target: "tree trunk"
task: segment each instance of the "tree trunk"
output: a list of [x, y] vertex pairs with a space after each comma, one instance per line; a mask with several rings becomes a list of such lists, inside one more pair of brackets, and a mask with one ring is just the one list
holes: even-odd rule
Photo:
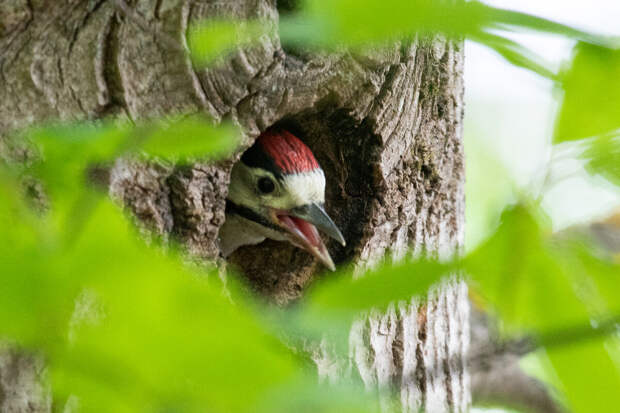
[[[360, 270], [373, 266], [389, 251], [397, 260], [409, 250], [446, 256], [457, 252], [464, 238], [464, 175], [462, 133], [463, 102], [462, 45], [439, 37], [402, 42], [384, 50], [355, 55], [345, 52], [318, 54], [284, 48], [277, 37], [262, 37], [256, 45], [235, 52], [213, 69], [195, 69], [186, 54], [186, 35], [190, 22], [224, 15], [245, 19], [258, 17], [277, 25], [278, 10], [274, 0], [137, 0], [122, 8], [116, 0], [50, 2], [42, 0], [22, 0], [0, 4], [0, 153], [5, 157], [23, 157], [23, 151], [2, 138], [11, 131], [45, 119], [97, 119], [108, 115], [137, 119], [181, 112], [204, 112], [219, 120], [228, 118], [242, 126], [245, 134], [244, 149], [267, 127], [280, 122], [293, 129], [312, 148], [327, 177], [326, 201], [329, 213], [347, 238], [346, 248], [330, 240], [327, 245], [336, 263], [352, 262]], [[351, 358], [347, 361], [370, 388], [393, 386], [407, 412], [423, 407], [427, 412], [466, 411], [470, 402], [468, 376], [464, 362], [469, 340], [467, 292], [463, 281], [453, 278], [436, 287], [425, 302], [400, 303], [385, 315], [378, 315], [356, 325], [351, 334]], [[230, 168], [235, 159], [213, 165], [197, 164], [190, 167], [168, 167], [120, 159], [109, 173], [110, 191], [152, 229], [179, 238], [193, 255], [210, 260], [219, 257], [217, 233], [225, 218], [224, 207]], [[254, 290], [282, 305], [299, 297], [321, 268], [307, 253], [283, 243], [270, 241], [238, 249], [230, 259], [232, 265], [238, 266]], [[1, 381], [0, 404], [4, 412], [11, 403], [21, 383]], [[50, 405], [33, 401], [42, 392], [31, 392], [33, 411], [48, 411]], [[321, 372], [333, 376], [339, 368], [318, 361]], [[12, 358], [4, 356], [0, 370], [9, 369]]]

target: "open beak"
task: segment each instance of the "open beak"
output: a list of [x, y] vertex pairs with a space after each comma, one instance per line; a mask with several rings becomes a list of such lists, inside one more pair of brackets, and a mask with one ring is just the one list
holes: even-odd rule
[[309, 252], [323, 263], [330, 270], [335, 271], [335, 266], [322, 240], [319, 235], [317, 228], [344, 246], [346, 243], [343, 236], [338, 228], [327, 214], [321, 205], [317, 204], [309, 204], [286, 211], [274, 211], [274, 220], [276, 224], [286, 230], [293, 244]]

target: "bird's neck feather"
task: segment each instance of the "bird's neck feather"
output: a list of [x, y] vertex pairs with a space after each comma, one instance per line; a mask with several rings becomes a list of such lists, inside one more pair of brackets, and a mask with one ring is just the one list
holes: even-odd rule
[[220, 243], [220, 250], [225, 258], [226, 257], [243, 245], [254, 245], [262, 242], [266, 238], [277, 240], [285, 240], [282, 234], [264, 226], [233, 213], [226, 214], [226, 220], [220, 229], [219, 235]]

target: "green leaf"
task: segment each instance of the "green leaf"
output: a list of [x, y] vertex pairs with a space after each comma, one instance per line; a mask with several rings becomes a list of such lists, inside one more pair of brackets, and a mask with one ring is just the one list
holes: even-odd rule
[[351, 273], [346, 272], [325, 280], [310, 291], [306, 304], [309, 310], [314, 309], [331, 313], [359, 313], [373, 308], [383, 310], [391, 303], [402, 300], [409, 300], [413, 296], [425, 294], [430, 286], [440, 280], [452, 266], [448, 264], [442, 264], [433, 260], [416, 260], [408, 259], [394, 264], [383, 264], [377, 269], [366, 273], [357, 279], [353, 278]]
[[471, 34], [471, 38], [485, 45], [494, 50], [507, 60], [511, 64], [518, 66], [531, 71], [543, 77], [551, 79], [556, 79], [557, 75], [548, 67], [552, 66], [541, 57], [515, 42], [501, 36], [484, 32]]
[[450, 2], [427, 0], [385, 0], [381, 2], [370, 0], [335, 0], [327, 2], [320, 0], [305, 0], [302, 4], [301, 11], [295, 15], [280, 19], [280, 34], [284, 43], [318, 46], [332, 48], [344, 45], [353, 49], [375, 47], [393, 43], [398, 40], [409, 39], [416, 35], [429, 36], [440, 34], [457, 40], [468, 37], [495, 50], [513, 64], [526, 68], [548, 78], [555, 79], [556, 75], [542, 58], [514, 42], [500, 35], [501, 31], [534, 31], [551, 34], [557, 34], [611, 48], [616, 43], [611, 39], [595, 35], [549, 20], [524, 13], [496, 8], [479, 2], [458, 0]]
[[355, 280], [351, 271], [344, 270], [339, 274], [323, 280], [308, 293], [297, 311], [284, 317], [292, 329], [298, 328], [305, 334], [320, 336], [325, 332], [330, 333], [338, 350], [343, 350], [347, 335], [354, 320], [370, 310], [383, 312], [392, 304], [404, 301], [408, 302], [414, 297], [424, 300], [430, 287], [440, 281], [442, 277], [451, 274], [456, 269], [452, 263], [443, 264], [432, 260], [420, 260], [407, 259], [395, 264], [384, 263], [379, 268], [364, 274]]
[[238, 129], [229, 124], [215, 125], [203, 116], [196, 115], [169, 119], [141, 127], [136, 132], [139, 136], [139, 148], [150, 156], [156, 156], [171, 159], [187, 160], [189, 158], [201, 158], [216, 159], [228, 156], [237, 148], [241, 135]]
[[[553, 243], [554, 251], [574, 281], [577, 286], [581, 300], [585, 302], [595, 318], [599, 315], [611, 314], [620, 315], [620, 264], [614, 260], [616, 251], [609, 251], [606, 245], [601, 245], [599, 240], [592, 237], [584, 237], [577, 233], [569, 233]], [[606, 226], [608, 231], [619, 231], [613, 227], [613, 222], [603, 224], [595, 224]]]
[[586, 162], [586, 170], [593, 174], [598, 174], [605, 178], [613, 184], [620, 186], [620, 135], [616, 135], [608, 134], [591, 139], [586, 144], [586, 149], [581, 156]]
[[118, 124], [98, 122], [83, 122], [70, 124], [55, 124], [37, 127], [25, 132], [25, 138], [31, 141], [38, 146], [42, 159], [30, 167], [29, 171], [45, 183], [45, 190], [53, 198], [69, 198], [75, 195], [86, 185], [86, 167], [112, 160], [126, 149], [132, 129], [131, 125], [119, 123]]
[[549, 358], [562, 383], [565, 394], [574, 412], [579, 413], [601, 412], [609, 411], [609, 406], [617, 406], [620, 402], [620, 394], [618, 390], [620, 386], [620, 377], [617, 364], [612, 359], [605, 347], [605, 342], [601, 340], [553, 348], [548, 351]]
[[477, 15], [478, 10], [465, 6], [464, 2], [459, 0], [447, 7], [445, 3], [429, 0], [386, 0], [382, 2], [367, 0], [337, 0], [326, 2], [319, 0], [305, 0], [300, 14], [288, 19], [281, 19], [281, 34], [283, 41], [300, 42], [330, 47], [343, 44], [348, 46], [357, 47], [380, 44], [408, 37], [418, 32], [441, 31], [448, 35], [458, 35], [468, 33], [477, 29], [480, 19]]
[[226, 124], [217, 126], [200, 115], [187, 115], [156, 121], [142, 122], [136, 125], [118, 122], [84, 122], [64, 125], [60, 124], [38, 127], [26, 132], [25, 137], [38, 145], [42, 158], [28, 168], [28, 172], [42, 182], [45, 193], [50, 199], [55, 211], [56, 224], [63, 232], [68, 242], [76, 234], [101, 197], [88, 177], [88, 172], [92, 167], [111, 164], [114, 159], [120, 156], [140, 152], [148, 156], [153, 156], [185, 163], [192, 159], [204, 159], [211, 160], [229, 156], [238, 144], [240, 136], [238, 129]]
[[[575, 296], [574, 290], [565, 268], [549, 248], [547, 238], [549, 233], [543, 218], [539, 216], [537, 209], [523, 205], [517, 205], [504, 212], [500, 226], [491, 238], [465, 258], [463, 266], [478, 285], [481, 291], [509, 327], [538, 332], [578, 324], [587, 324], [590, 320], [584, 304]], [[553, 300], [549, 299], [549, 292], [553, 292]]]
[[[280, 342], [265, 332], [253, 316], [241, 307], [234, 305], [201, 275], [190, 272], [176, 256], [147, 248], [139, 241], [116, 206], [108, 201], [98, 203], [80, 235], [69, 248], [62, 245], [49, 249], [36, 243], [13, 253], [9, 262], [3, 260], [0, 264], [3, 275], [0, 305], [0, 315], [7, 317], [0, 324], [0, 333], [30, 347], [37, 346], [44, 351], [49, 362], [55, 392], [60, 395], [76, 394], [87, 409], [101, 411], [140, 411], [151, 405], [155, 409], [181, 405], [183, 411], [202, 411], [206, 405], [217, 411], [248, 411], [270, 391], [298, 375], [293, 357]], [[245, 389], [243, 398], [237, 397], [239, 385]], [[83, 293], [93, 298], [81, 305]], [[16, 271], [6, 271], [11, 261]]]
[[606, 407], [620, 403], [620, 396], [616, 390], [620, 385], [620, 375], [616, 364], [605, 347], [605, 338], [615, 330], [614, 319], [605, 323], [605, 329], [601, 330], [596, 327], [596, 320], [604, 321], [605, 316], [617, 310], [620, 271], [617, 265], [597, 257], [590, 245], [570, 239], [552, 239], [543, 222], [531, 206], [518, 205], [506, 211], [497, 232], [484, 244], [465, 259], [464, 266], [505, 322], [510, 326], [534, 333], [537, 343], [545, 347], [572, 409], [577, 412], [605, 411]]
[[[362, 390], [362, 386], [344, 382], [344, 380], [337, 383], [327, 383], [317, 386], [315, 377], [313, 381], [301, 382], [285, 388], [268, 398], [266, 403], [257, 406], [255, 413], [279, 413], [302, 412], [312, 413], [316, 412], [325, 413], [386, 413], [399, 411], [380, 407], [379, 401], [375, 394]], [[399, 402], [395, 400], [394, 406]]]
[[[227, 283], [235, 304], [223, 293], [216, 274], [184, 265], [180, 254], [173, 247], [167, 252], [148, 247], [140, 241], [118, 207], [108, 200], [96, 203], [86, 218], [82, 229], [71, 244], [63, 243], [63, 228], [49, 224], [59, 212], [55, 207], [42, 217], [31, 213], [20, 196], [15, 176], [0, 171], [0, 218], [4, 231], [0, 243], [0, 336], [45, 356], [55, 400], [61, 404], [70, 397], [77, 397], [81, 410], [103, 412], [170, 411], [189, 412], [284, 412], [307, 409], [318, 412], [378, 412], [377, 401], [357, 385], [326, 389], [318, 385], [316, 376], [307, 372], [296, 356], [269, 331], [278, 326], [267, 327], [254, 316], [265, 311], [254, 303], [251, 308], [232, 282]], [[243, 388], [243, 397], [239, 397], [239, 388]]]
[[271, 29], [269, 23], [256, 20], [243, 21], [239, 20], [225, 19], [219, 20], [211, 19], [202, 22], [190, 29], [188, 37], [188, 42], [194, 62], [198, 65], [207, 65], [212, 63], [219, 57], [234, 50], [239, 47], [246, 47], [250, 46], [254, 43], [262, 36], [269, 35]]
[[610, 49], [580, 42], [576, 47], [571, 65], [562, 76], [563, 97], [557, 121], [554, 142], [560, 142], [579, 139], [608, 133], [620, 129], [620, 49]]

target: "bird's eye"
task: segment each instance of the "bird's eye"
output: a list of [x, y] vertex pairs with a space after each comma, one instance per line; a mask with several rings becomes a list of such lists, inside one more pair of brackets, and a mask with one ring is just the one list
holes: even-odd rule
[[266, 194], [273, 192], [275, 188], [275, 184], [274, 183], [270, 178], [266, 177], [263, 177], [258, 180], [258, 188], [261, 193]]

